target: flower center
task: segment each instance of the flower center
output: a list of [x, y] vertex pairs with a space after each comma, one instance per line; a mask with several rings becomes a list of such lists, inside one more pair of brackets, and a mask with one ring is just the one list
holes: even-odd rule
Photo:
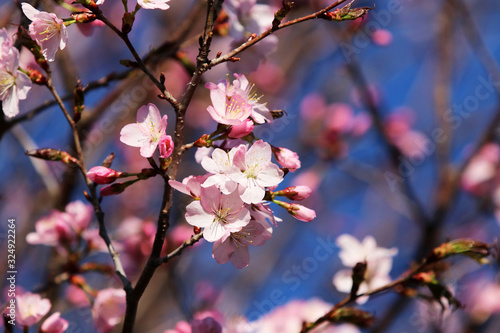
[[0, 72], [0, 100], [3, 99], [9, 89], [15, 85], [15, 78], [11, 73], [4, 71], [5, 72]]
[[239, 118], [239, 116], [246, 108], [246, 103], [243, 101], [239, 101], [236, 99], [232, 97], [227, 96], [226, 103], [226, 117], [230, 119], [235, 119]]
[[229, 214], [230, 208], [224, 208], [226, 209], [220, 208], [214, 212], [215, 215], [214, 222], [223, 223], [223, 224], [227, 223], [227, 218]]
[[47, 23], [46, 29], [38, 34], [42, 35], [41, 36], [45, 35], [45, 37], [39, 41], [46, 41], [50, 39], [60, 32], [61, 28], [61, 24], [54, 22], [50, 21], [46, 21]]

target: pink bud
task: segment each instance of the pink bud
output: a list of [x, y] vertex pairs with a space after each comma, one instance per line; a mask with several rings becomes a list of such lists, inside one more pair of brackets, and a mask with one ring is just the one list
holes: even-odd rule
[[160, 137], [159, 144], [160, 158], [167, 158], [172, 154], [174, 146], [173, 140], [172, 140], [171, 136], [167, 135], [163, 135]]
[[297, 204], [290, 204], [288, 210], [289, 213], [297, 219], [301, 221], [308, 222], [312, 221], [316, 216], [316, 215], [315, 211], [304, 206]]
[[104, 187], [100, 190], [100, 196], [106, 196], [115, 195], [123, 192], [127, 186], [127, 184], [125, 183], [113, 183], [115, 184], [108, 185]]
[[293, 186], [291, 187], [287, 187], [286, 189], [273, 193], [276, 195], [281, 196], [285, 196], [289, 199], [292, 200], [299, 201], [303, 200], [307, 198], [311, 195], [312, 191], [308, 186]]
[[92, 181], [99, 185], [108, 184], [113, 182], [122, 175], [123, 172], [119, 172], [115, 170], [101, 166], [95, 166], [90, 169], [87, 173], [88, 178]]
[[68, 321], [60, 317], [60, 312], [55, 312], [49, 317], [44, 321], [41, 327], [41, 332], [44, 333], [61, 333], [65, 331], [68, 327], [69, 325]]
[[287, 168], [292, 172], [301, 167], [301, 163], [297, 154], [289, 149], [280, 147], [276, 148], [277, 147], [272, 147], [273, 152], [279, 164], [283, 167]]
[[246, 119], [242, 124], [238, 125], [233, 125], [228, 135], [231, 138], [241, 138], [249, 134], [253, 131], [254, 127], [254, 122], [250, 119]]

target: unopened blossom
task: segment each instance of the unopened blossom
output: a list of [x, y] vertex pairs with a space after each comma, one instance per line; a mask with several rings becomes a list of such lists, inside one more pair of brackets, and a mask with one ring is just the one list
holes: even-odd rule
[[238, 194], [234, 192], [228, 195], [223, 194], [214, 186], [202, 189], [200, 201], [195, 201], [189, 204], [186, 208], [186, 212], [185, 217], [187, 222], [192, 225], [197, 227], [204, 228], [203, 236], [207, 241], [212, 242], [217, 241], [229, 232], [235, 232], [240, 230], [250, 222], [250, 213], [243, 203]]
[[166, 10], [170, 8], [170, 7], [167, 3], [171, 0], [137, 0], [138, 5], [145, 9], [157, 9]]
[[224, 264], [230, 261], [235, 267], [240, 269], [248, 266], [250, 261], [249, 246], [259, 246], [264, 244], [272, 235], [272, 229], [268, 223], [254, 220], [252, 220], [240, 230], [235, 232], [228, 232], [221, 238], [214, 243], [212, 251], [212, 255], [219, 264]]
[[258, 140], [247, 150], [246, 146], [239, 146], [245, 148], [232, 148], [237, 150], [234, 156], [233, 162], [237, 169], [232, 169], [227, 172], [231, 179], [239, 184], [239, 192], [242, 200], [246, 203], [258, 203], [263, 200], [265, 193], [265, 187], [278, 185], [283, 179], [283, 171], [275, 164], [271, 162], [272, 155], [271, 146], [266, 142]]
[[68, 327], [69, 325], [68, 321], [63, 318], [60, 317], [60, 312], [55, 312], [45, 320], [41, 326], [41, 333], [61, 333], [65, 331]]
[[49, 299], [42, 298], [39, 294], [35, 294], [28, 292], [23, 293], [23, 294], [16, 296], [16, 309], [17, 307], [16, 316], [17, 322], [22, 326], [28, 327], [33, 325], [39, 322], [49, 311], [51, 307], [51, 303]]
[[137, 123], [129, 124], [123, 127], [120, 133], [120, 141], [130, 146], [137, 147], [141, 147], [140, 152], [141, 156], [148, 158], [152, 156], [158, 145], [161, 138], [165, 133], [167, 125], [167, 117], [165, 114], [162, 118], [159, 111], [155, 105], [150, 103], [139, 108], [137, 114]]
[[238, 168], [234, 165], [233, 160], [235, 154], [241, 150], [245, 150], [245, 146], [241, 145], [232, 149], [228, 152], [218, 148], [215, 149], [210, 157], [206, 156], [201, 160], [202, 167], [210, 174], [202, 185], [204, 188], [215, 186], [221, 190], [223, 194], [228, 194], [236, 190], [238, 184], [228, 175], [230, 174], [238, 172]]
[[92, 309], [92, 315], [96, 329], [101, 333], [110, 333], [120, 322], [125, 313], [126, 307], [126, 295], [123, 289], [108, 288], [99, 291], [95, 299]]
[[169, 135], [162, 135], [159, 141], [159, 147], [160, 157], [163, 158], [168, 158], [172, 153], [174, 148], [174, 144], [171, 136]]
[[0, 32], [0, 99], [2, 102], [2, 107], [4, 114], [8, 117], [13, 117], [19, 113], [19, 100], [26, 99], [28, 91], [30, 90], [32, 85], [31, 81], [27, 75], [18, 70], [19, 64], [19, 51], [12, 46], [12, 41], [4, 28]]
[[302, 205], [293, 203], [291, 204], [286, 204], [285, 206], [290, 214], [297, 219], [304, 222], [310, 222], [314, 219], [316, 218], [316, 212], [313, 210]]
[[299, 201], [303, 200], [307, 198], [311, 195], [312, 191], [308, 186], [300, 185], [298, 186], [292, 186], [280, 191], [274, 192], [275, 195], [284, 196], [291, 200]]
[[61, 50], [65, 48], [68, 40], [68, 34], [63, 20], [58, 18], [55, 14], [39, 11], [29, 4], [25, 2], [21, 4], [23, 12], [32, 22], [29, 27], [30, 36], [41, 46], [43, 55], [47, 61], [54, 61], [56, 51], [60, 48]]
[[282, 167], [287, 168], [292, 172], [294, 172], [299, 168], [301, 167], [301, 163], [299, 159], [298, 154], [286, 148], [278, 147], [273, 147], [272, 151], [278, 162]]
[[[385, 285], [391, 281], [389, 274], [392, 267], [392, 259], [399, 251], [395, 248], [388, 249], [377, 246], [375, 239], [371, 236], [366, 236], [361, 243], [352, 236], [347, 234], [343, 234], [337, 238], [336, 243], [341, 250], [339, 256], [344, 266], [351, 268], [339, 271], [333, 278], [333, 284], [339, 291], [349, 293], [352, 287], [352, 269], [357, 263], [366, 262], [367, 268], [365, 273], [364, 280], [361, 284], [358, 292], [362, 293]], [[358, 303], [364, 303], [368, 298], [363, 297], [358, 299]]]
[[231, 126], [230, 133], [229, 131], [228, 136], [231, 138], [241, 138], [253, 132], [254, 126], [254, 121], [250, 119], [246, 119], [243, 123], [239, 125], [235, 125]]
[[122, 172], [117, 171], [113, 169], [102, 166], [95, 166], [90, 169], [87, 173], [88, 178], [95, 183], [100, 185], [112, 183], [122, 175]]

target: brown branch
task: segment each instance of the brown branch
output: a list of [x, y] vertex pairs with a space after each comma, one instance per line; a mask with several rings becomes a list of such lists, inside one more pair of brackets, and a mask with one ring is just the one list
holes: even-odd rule
[[183, 251], [186, 248], [193, 245], [203, 238], [203, 233], [199, 233], [192, 236], [187, 240], [183, 242], [180, 246], [171, 252], [166, 256], [163, 257], [159, 259], [161, 264], [167, 263], [169, 260], [176, 256], [179, 256]]

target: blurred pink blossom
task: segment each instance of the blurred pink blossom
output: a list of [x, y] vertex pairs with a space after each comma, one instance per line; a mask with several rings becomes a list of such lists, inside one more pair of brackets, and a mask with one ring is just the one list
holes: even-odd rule
[[23, 326], [28, 327], [33, 325], [39, 322], [49, 311], [51, 307], [51, 303], [49, 299], [44, 299], [38, 294], [34, 294], [30, 292], [26, 292], [17, 296], [16, 295], [17, 315], [16, 319], [18, 323]]
[[496, 283], [481, 281], [480, 286], [478, 285], [475, 289], [471, 298], [471, 304], [467, 308], [473, 317], [477, 322], [483, 322], [489, 318], [492, 314], [496, 314], [500, 313], [500, 285]]
[[40, 244], [50, 246], [58, 246], [72, 241], [75, 236], [68, 222], [64, 213], [58, 211], [54, 211], [48, 215], [38, 220], [35, 224], [35, 232], [28, 233], [26, 237], [26, 242], [33, 245]]
[[45, 320], [41, 326], [41, 333], [61, 333], [65, 331], [68, 327], [69, 325], [68, 321], [60, 317], [60, 312], [55, 312]]
[[83, 290], [79, 287], [73, 284], [69, 284], [66, 289], [65, 292], [65, 297], [69, 302], [75, 306], [79, 307], [83, 307], [91, 305], [90, 304], [90, 303], [87, 296]]
[[224, 264], [230, 261], [236, 268], [240, 269], [248, 266], [250, 261], [249, 246], [259, 246], [264, 244], [272, 235], [272, 229], [269, 224], [265, 221], [264, 222], [252, 220], [240, 230], [235, 232], [227, 232], [213, 244], [212, 255], [219, 264]]
[[470, 161], [463, 173], [462, 178], [462, 187], [467, 191], [477, 195], [485, 195], [491, 187], [487, 182], [493, 180], [497, 174], [497, 167], [500, 160], [500, 146], [494, 143], [488, 143], [482, 147], [479, 151]]
[[[336, 242], [341, 250], [339, 256], [343, 265], [350, 268], [354, 267], [358, 263], [363, 262], [367, 262], [367, 269], [364, 277], [364, 281], [360, 285], [358, 293], [362, 293], [382, 286], [390, 282], [391, 280], [389, 273], [392, 267], [392, 257], [398, 253], [398, 249], [394, 248], [388, 249], [377, 246], [375, 239], [371, 236], [366, 236], [361, 243], [352, 236], [347, 234], [343, 234], [338, 237]], [[333, 284], [339, 291], [347, 293], [351, 292], [352, 282], [352, 269], [338, 271], [333, 278]], [[366, 302], [369, 297], [360, 297], [357, 302], [362, 303]]]
[[108, 288], [99, 291], [95, 299], [92, 309], [92, 314], [96, 328], [100, 333], [110, 333], [120, 322], [125, 313], [126, 307], [126, 295], [124, 289], [119, 289]]
[[166, 10], [170, 8], [170, 7], [167, 3], [171, 0], [137, 0], [138, 5], [145, 9], [157, 9]]
[[382, 29], [378, 29], [373, 32], [372, 37], [372, 41], [373, 39], [374, 43], [381, 46], [385, 46], [389, 45], [392, 41], [392, 34], [388, 30]]

